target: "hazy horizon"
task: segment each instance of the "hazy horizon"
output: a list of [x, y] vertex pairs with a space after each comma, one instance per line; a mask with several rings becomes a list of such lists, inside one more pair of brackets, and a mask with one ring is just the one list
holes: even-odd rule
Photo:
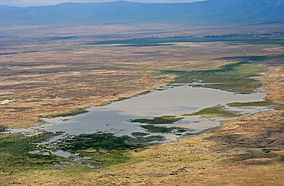
[[4, 0], [0, 0], [0, 5], [11, 6], [21, 7], [36, 6], [42, 6], [55, 5], [65, 3], [99, 3], [108, 2], [125, 1], [129, 2], [146, 3], [188, 3], [202, 1], [207, 1], [205, 0], [46, 0], [42, 1], [32, 0], [9, 0], [11, 1]]
[[[40, 1], [46, 4], [69, 2], [74, 2], [74, 4], [64, 4], [48, 6], [38, 6], [18, 7], [1, 6], [0, 17], [0, 25], [51, 25], [98, 24], [126, 24], [141, 23], [185, 25], [214, 26], [235, 25], [284, 24], [284, 4], [283, 0], [276, 0], [272, 2], [269, 0], [210, 0], [199, 3], [195, 0], [180, 0], [176, 1], [168, 0], [130, 0], [149, 3], [128, 3], [125, 1], [111, 3], [93, 3], [95, 2], [108, 2], [113, 0], [48, 0], [46, 1]], [[27, 5], [35, 5], [35, 0], [13, 0], [8, 3], [9, 5], [23, 3]], [[174, 4], [152, 4], [149, 2], [175, 2]], [[186, 1], [193, 3], [180, 4], [176, 2], [185, 2]], [[0, 0], [0, 4], [4, 2], [4, 0]], [[81, 2], [86, 4], [75, 4]], [[87, 1], [92, 2], [88, 4]]]

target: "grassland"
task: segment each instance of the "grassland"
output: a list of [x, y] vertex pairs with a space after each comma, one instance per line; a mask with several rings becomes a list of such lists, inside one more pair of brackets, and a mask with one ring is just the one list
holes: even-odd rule
[[227, 110], [225, 106], [221, 105], [216, 105], [216, 106], [203, 109], [197, 112], [196, 112], [189, 114], [185, 114], [182, 116], [198, 116], [196, 115], [206, 118], [222, 117], [225, 118], [232, 118], [241, 116], [242, 115], [237, 112]]
[[124, 150], [108, 151], [102, 151], [90, 150], [86, 149], [88, 150], [81, 150], [77, 152], [83, 157], [90, 157], [92, 158], [84, 163], [84, 161], [81, 165], [83, 169], [87, 169], [86, 165], [91, 165], [91, 166], [100, 168], [105, 167], [113, 166], [115, 165], [128, 163], [135, 160], [134, 158], [130, 156], [128, 152]]
[[227, 106], [232, 107], [254, 107], [263, 106], [267, 106], [271, 105], [271, 102], [267, 101], [260, 101], [258, 102], [248, 102], [242, 103], [236, 102], [227, 104]]

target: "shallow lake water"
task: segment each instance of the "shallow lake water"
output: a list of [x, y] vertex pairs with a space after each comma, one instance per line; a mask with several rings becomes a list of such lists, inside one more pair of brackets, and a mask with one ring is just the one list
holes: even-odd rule
[[[122, 135], [130, 135], [134, 132], [146, 132], [139, 123], [131, 123], [129, 120], [133, 119], [146, 118], [152, 119], [154, 117], [168, 115], [179, 116], [196, 112], [202, 109], [218, 105], [226, 105], [227, 103], [238, 102], [246, 102], [263, 101], [267, 94], [256, 92], [249, 94], [238, 94], [226, 91], [200, 87], [193, 87], [189, 85], [183, 85], [181, 86], [168, 86], [163, 88], [163, 90], [154, 90], [148, 94], [135, 97], [126, 100], [115, 102], [105, 106], [91, 108], [88, 113], [77, 115], [78, 116], [59, 118], [45, 119], [48, 124], [42, 127], [44, 130], [54, 132], [61, 131], [65, 132], [65, 135], [76, 135], [86, 133], [94, 133], [100, 131], [107, 132], [111, 132], [119, 136]], [[177, 126], [189, 129], [193, 135], [220, 125], [220, 121], [224, 121], [224, 118], [212, 118], [208, 119], [197, 116], [188, 116], [183, 119], [173, 124], [163, 125], [156, 125], [159, 126]], [[254, 107], [245, 109], [229, 108], [228, 109], [239, 111], [245, 114], [250, 114], [268, 109], [264, 107]], [[174, 134], [157, 134], [160, 135], [164, 135], [168, 141], [173, 141], [179, 137]]]

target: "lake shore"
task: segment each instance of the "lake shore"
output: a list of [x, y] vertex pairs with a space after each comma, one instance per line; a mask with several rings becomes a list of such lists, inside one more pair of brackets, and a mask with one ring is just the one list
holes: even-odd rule
[[[194, 83], [202, 78], [208, 87], [243, 94], [254, 92], [256, 88], [263, 85], [264, 89], [258, 89], [268, 95], [265, 101], [245, 103], [232, 103], [232, 108], [237, 110], [227, 110], [227, 102], [222, 105], [208, 105], [194, 111], [170, 116], [146, 115], [130, 118], [134, 121], [147, 122], [140, 125], [148, 131], [163, 130], [155, 126], [157, 121], [170, 122], [178, 120], [182, 121], [181, 117], [202, 117], [210, 119], [219, 116], [225, 117], [240, 116], [229, 121], [223, 122], [222, 126], [218, 127], [195, 136], [180, 138], [179, 141], [150, 146], [141, 146], [131, 143], [139, 138], [145, 141], [154, 139], [161, 140], [161, 136], [145, 137], [145, 131], [135, 131], [134, 135], [137, 139], [115, 137], [111, 134], [103, 135], [90, 134], [64, 140], [54, 152], [61, 152], [65, 150], [69, 153], [79, 154], [71, 159], [57, 156], [44, 148], [39, 154], [30, 154], [38, 150], [37, 143], [44, 142], [63, 133], [42, 133], [35, 137], [12, 134], [1, 134], [0, 156], [1, 160], [0, 182], [9, 185], [14, 184], [31, 185], [64, 185], [68, 184], [75, 185], [171, 185], [175, 183], [179, 185], [235, 185], [243, 182], [253, 185], [258, 182], [279, 185], [283, 180], [283, 132], [283, 66], [280, 65], [284, 55], [274, 55], [264, 56], [247, 56], [223, 58], [217, 57], [223, 65], [211, 66], [205, 69], [198, 69], [184, 68], [175, 70], [171, 69], [145, 71], [141, 69], [117, 69], [113, 67], [107, 71], [96, 70], [97, 76], [93, 77], [107, 78], [109, 73], [119, 73], [119, 77], [115, 75], [100, 83], [100, 87], [110, 81], [112, 86], [117, 86], [116, 81], [112, 81], [112, 77], [129, 78], [118, 85], [123, 87], [127, 85], [127, 91], [119, 91], [119, 95], [114, 92], [118, 89], [110, 89], [106, 87], [100, 92], [99, 86], [92, 86], [104, 97], [91, 97], [103, 103], [107, 103], [111, 100], [105, 99], [129, 101], [131, 97], [141, 92], [167, 84], [170, 79], [172, 83]], [[53, 108], [48, 99], [30, 99], [25, 96], [21, 97], [26, 105], [30, 105], [34, 109], [39, 107], [49, 110], [47, 116], [69, 116], [87, 112], [79, 107], [74, 111], [75, 103], [82, 102], [76, 97], [87, 95], [68, 92], [71, 99], [58, 99], [58, 95], [53, 97], [64, 109], [58, 107], [53, 111], [48, 108]], [[6, 111], [13, 114], [6, 117], [12, 125], [7, 125], [10, 129], [14, 126], [23, 127], [34, 126], [34, 122], [27, 125], [27, 123], [17, 122], [26, 118], [17, 117], [17, 113], [28, 117], [31, 113], [37, 118], [41, 112], [25, 112], [28, 108], [14, 107], [20, 99], [0, 107]], [[273, 104], [274, 110], [241, 116], [235, 111], [242, 110], [237, 106], [262, 105], [269, 105]], [[82, 73], [79, 82], [83, 79], [91, 83], [95, 83]], [[94, 104], [95, 100], [91, 99], [83, 103]], [[72, 73], [71, 79], [76, 81], [76, 73]], [[7, 96], [2, 100], [11, 100], [15, 98]], [[65, 105], [65, 101], [72, 103], [71, 105]], [[172, 130], [182, 131], [181, 127]], [[57, 92], [61, 96], [66, 93]], [[137, 77], [133, 82], [131, 77]], [[174, 48], [176, 52], [181, 48]], [[11, 117], [16, 118], [16, 123]], [[139, 70], [139, 76], [135, 75]], [[64, 108], [72, 108], [71, 111]], [[60, 112], [54, 112], [59, 108]], [[15, 110], [6, 110], [10, 108]]]
[[261, 79], [266, 88], [263, 91], [269, 94], [268, 99], [275, 103], [280, 104], [277, 110], [263, 112], [241, 118], [240, 120], [234, 120], [223, 123], [221, 127], [210, 130], [200, 135], [188, 138], [183, 138], [177, 142], [167, 143], [159, 145], [151, 146], [144, 150], [130, 153], [133, 160], [127, 163], [96, 170], [87, 170], [79, 167], [75, 167], [65, 172], [58, 170], [44, 170], [32, 171], [16, 178], [11, 177], [5, 181], [8, 183], [28, 185], [29, 183], [50, 185], [54, 184], [91, 185], [157, 185], [161, 184], [166, 185], [170, 185], [173, 183], [180, 185], [218, 185], [222, 184], [231, 185], [237, 185], [245, 182], [251, 185], [257, 185], [263, 183], [269, 183], [275, 185], [280, 185], [284, 182], [283, 173], [284, 173], [283, 162], [284, 151], [283, 144], [283, 117], [284, 113], [283, 106], [283, 84], [284, 80], [282, 67], [271, 67], [269, 71]]

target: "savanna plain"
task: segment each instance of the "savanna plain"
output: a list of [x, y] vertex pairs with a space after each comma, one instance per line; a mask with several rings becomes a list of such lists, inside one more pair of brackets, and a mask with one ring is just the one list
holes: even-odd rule
[[[0, 29], [0, 36], [3, 41], [0, 45], [0, 130], [4, 133], [0, 133], [0, 185], [171, 185], [241, 185], [245, 183], [249, 185], [284, 185], [284, 113], [283, 109], [284, 95], [284, 32], [275, 32], [265, 27], [257, 28], [258, 32], [246, 34], [246, 28], [231, 29], [207, 28], [174, 28], [168, 25], [138, 25], [132, 26], [106, 25], [100, 26], [49, 27], [40, 26], [34, 27], [12, 27]], [[83, 134], [60, 141], [53, 148], [75, 154], [80, 154], [77, 159], [59, 156], [49, 153], [30, 153], [44, 149], [44, 142], [60, 134], [39, 131], [35, 134], [22, 134], [4, 131], [41, 126], [46, 124], [45, 118], [69, 117], [88, 112], [88, 108], [105, 105], [140, 95], [148, 94], [150, 90], [169, 85], [203, 82], [205, 87], [242, 94], [250, 94], [256, 90], [267, 94], [266, 100], [260, 102], [232, 103], [227, 105], [238, 109], [262, 105], [270, 109], [250, 115], [242, 115], [236, 112], [226, 110], [225, 106], [217, 105], [186, 116], [197, 115], [208, 118], [220, 117], [233, 119], [222, 122], [220, 126], [197, 135], [185, 135], [177, 141], [152, 145], [144, 142], [163, 141], [161, 136], [144, 137], [147, 133], [137, 132], [129, 136], [115, 136], [110, 133]], [[156, 122], [170, 124], [183, 119], [175, 116], [157, 116], [152, 119], [132, 118], [142, 123], [149, 133], [156, 131], [172, 132], [183, 128], [155, 127]]]

